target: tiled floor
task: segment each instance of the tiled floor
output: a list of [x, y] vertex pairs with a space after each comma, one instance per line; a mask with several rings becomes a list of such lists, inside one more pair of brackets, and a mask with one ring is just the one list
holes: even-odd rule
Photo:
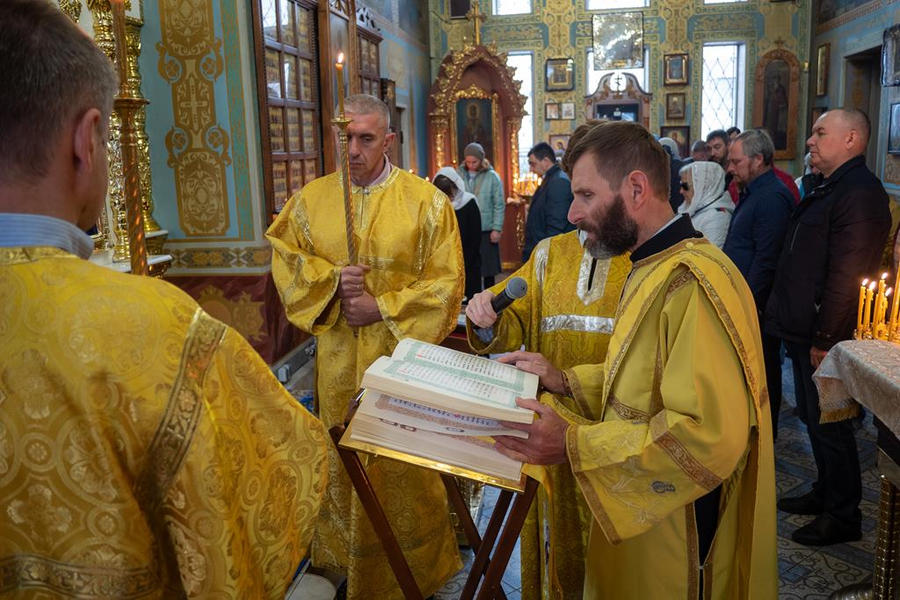
[[[778, 512], [778, 538], [780, 598], [784, 600], [825, 600], [833, 592], [847, 585], [871, 580], [874, 553], [880, 483], [875, 465], [876, 457], [875, 431], [869, 415], [856, 433], [863, 473], [863, 501], [861, 507], [863, 515], [863, 539], [858, 542], [819, 548], [804, 547], [795, 543], [789, 538], [792, 531], [810, 521], [811, 517], [799, 516]], [[778, 496], [799, 494], [807, 491], [815, 477], [815, 468], [805, 428], [793, 413], [794, 399], [790, 365], [785, 361], [784, 400], [782, 404], [778, 438], [775, 448], [777, 478], [776, 483]], [[510, 600], [521, 600], [520, 559], [517, 545], [503, 580], [503, 588]], [[463, 554], [465, 566], [436, 596], [436, 600], [454, 600], [459, 597], [473, 559], [472, 551], [466, 550]], [[479, 530], [483, 533], [497, 497], [498, 491], [490, 488], [485, 492], [483, 509], [479, 521]]]

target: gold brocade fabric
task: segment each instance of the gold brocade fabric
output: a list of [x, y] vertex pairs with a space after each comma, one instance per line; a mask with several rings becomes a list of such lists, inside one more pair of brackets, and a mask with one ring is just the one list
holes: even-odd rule
[[[543, 354], [556, 368], [565, 369], [586, 362], [601, 362], [605, 359], [619, 295], [632, 265], [626, 255], [595, 262], [579, 243], [577, 230], [540, 241], [529, 260], [513, 275], [523, 277], [528, 284], [528, 293], [504, 310], [495, 326], [496, 338], [488, 345], [482, 344], [467, 323], [470, 346], [479, 353], [496, 353], [516, 350], [524, 345], [526, 350]], [[522, 599], [527, 600], [542, 598], [580, 599], [583, 591], [585, 555], [592, 516], [567, 464], [545, 467], [551, 482], [554, 503], [552, 520], [546, 491], [541, 487], [523, 526], [521, 537]], [[552, 397], [555, 404], [587, 419], [594, 420], [599, 407], [577, 402], [573, 398], [556, 395]], [[550, 576], [550, 531], [551, 525], [556, 578]], [[497, 294], [505, 287], [505, 281], [491, 289]], [[560, 587], [551, 592], [552, 580]], [[552, 402], [547, 393], [541, 401]]]
[[173, 286], [155, 279], [119, 274], [52, 248], [0, 248], [0, 547], [0, 596], [51, 598], [281, 598], [309, 544], [327, 476], [325, 429], [280, 386], [267, 366], [240, 335], [204, 313], [192, 299]]
[[[352, 188], [359, 261], [373, 268], [365, 277], [366, 290], [375, 297], [384, 320], [358, 329], [358, 338], [344, 320], [336, 294], [341, 268], [348, 263], [342, 190], [336, 173], [313, 181], [292, 198], [266, 234], [273, 244], [273, 274], [290, 322], [318, 337], [316, 391], [320, 415], [327, 428], [342, 423], [365, 369], [380, 356], [389, 354], [404, 336], [438, 344], [454, 327], [463, 294], [463, 262], [455, 213], [444, 195], [426, 181], [395, 167], [384, 183], [366, 189]], [[385, 459], [368, 458], [366, 470], [423, 594], [429, 596], [462, 567], [450, 521], [446, 492], [437, 473]], [[401, 593], [378, 540], [335, 451], [329, 446], [331, 461], [328, 487], [313, 546], [314, 564], [348, 573], [348, 598], [402, 599]]]
[[[622, 294], [606, 361], [600, 366], [579, 366], [568, 371], [571, 384], [588, 400], [600, 398], [602, 423], [573, 423], [567, 433], [567, 448], [573, 472], [594, 516], [586, 567], [585, 600], [643, 600], [649, 598], [708, 598], [721, 600], [770, 599], [778, 597], [773, 454], [770, 417], [755, 304], [744, 279], [721, 251], [704, 240], [688, 240], [636, 263]], [[711, 550], [705, 561], [700, 557], [694, 501], [721, 485], [718, 526]]]

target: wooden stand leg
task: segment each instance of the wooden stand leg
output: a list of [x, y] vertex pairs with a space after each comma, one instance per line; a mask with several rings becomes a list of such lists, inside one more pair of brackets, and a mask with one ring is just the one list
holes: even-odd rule
[[364, 509], [384, 549], [392, 570], [398, 581], [401, 590], [407, 600], [422, 600], [423, 596], [416, 583], [412, 573], [387, 519], [386, 515], [377, 498], [358, 455], [354, 452], [340, 447], [339, 442], [344, 432], [344, 427], [339, 425], [331, 428], [330, 434], [341, 459]]
[[[469, 544], [477, 556], [482, 547], [482, 540], [459, 488], [457, 480], [452, 476], [445, 474], [440, 475], [447, 491], [449, 499], [460, 519], [460, 523], [467, 538]], [[506, 600], [505, 593], [500, 589], [497, 597], [501, 600]], [[490, 565], [490, 560], [485, 564]]]
[[536, 480], [529, 478], [527, 481], [525, 491], [515, 499], [506, 524], [501, 535], [494, 553], [493, 560], [488, 566], [481, 589], [478, 595], [478, 600], [490, 600], [497, 597], [498, 591], [502, 594], [501, 583], [502, 577], [536, 492], [538, 484]]
[[486, 530], [479, 549], [476, 554], [472, 567], [461, 595], [461, 600], [469, 600], [475, 596], [475, 592], [489, 561], [490, 555], [513, 496], [513, 492], [502, 490], [499, 496]]

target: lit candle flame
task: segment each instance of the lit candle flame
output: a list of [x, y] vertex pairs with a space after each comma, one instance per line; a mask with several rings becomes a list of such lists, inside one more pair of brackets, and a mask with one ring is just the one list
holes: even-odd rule
[[877, 285], [878, 284], [874, 281], [869, 285], [868, 289], [874, 291]]
[[864, 287], [867, 285], [869, 281], [868, 278], [865, 278], [862, 282], [862, 284], [860, 284]]
[[344, 60], [344, 55], [342, 51], [338, 56], [337, 58], [337, 62], [338, 64], [342, 64]]

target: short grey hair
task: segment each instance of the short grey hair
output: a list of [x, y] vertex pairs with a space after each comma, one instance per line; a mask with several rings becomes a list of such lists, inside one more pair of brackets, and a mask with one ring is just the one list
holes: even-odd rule
[[118, 79], [111, 62], [88, 36], [58, 8], [46, 0], [0, 0], [0, 98], [0, 181], [11, 181], [17, 178], [36, 180], [47, 174], [52, 157], [53, 143], [71, 120], [95, 107], [103, 115], [103, 127], [107, 127]]
[[774, 144], [768, 132], [763, 129], [757, 128], [745, 131], [737, 136], [734, 141], [741, 141], [743, 152], [747, 157], [760, 156], [762, 157], [764, 165], [769, 166], [773, 165], [774, 149]]
[[870, 120], [867, 114], [861, 110], [854, 108], [838, 108], [828, 112], [836, 112], [843, 118], [849, 129], [857, 131], [860, 135], [863, 147], [867, 146], [871, 131], [871, 125]]
[[345, 99], [345, 113], [361, 115], [378, 114], [384, 119], [386, 129], [390, 127], [390, 111], [387, 105], [381, 100], [374, 96], [367, 94], [354, 94]]

